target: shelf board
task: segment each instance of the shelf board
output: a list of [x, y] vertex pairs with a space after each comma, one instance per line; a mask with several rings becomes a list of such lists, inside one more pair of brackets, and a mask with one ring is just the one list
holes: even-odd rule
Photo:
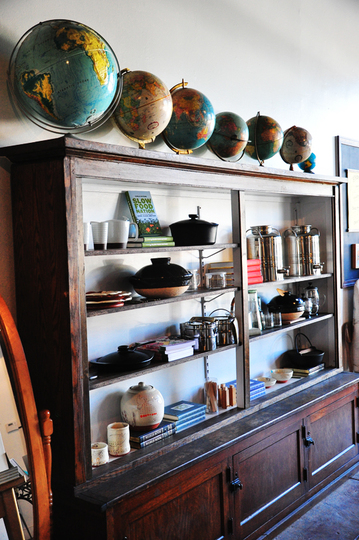
[[120, 312], [159, 305], [194, 299], [197, 299], [205, 297], [213, 297], [232, 292], [236, 292], [238, 288], [233, 286], [219, 289], [199, 289], [196, 291], [187, 291], [182, 295], [174, 297], [159, 299], [161, 298], [153, 299], [139, 297], [130, 301], [125, 303], [124, 306], [116, 308], [107, 308], [95, 310], [87, 310], [87, 317], [92, 317], [116, 312]]
[[142, 253], [171, 252], [201, 250], [222, 250], [227, 249], [234, 248], [238, 247], [238, 244], [232, 243], [219, 243], [221, 244], [206, 245], [184, 246], [165, 247], [135, 248], [118, 249], [104, 250], [89, 250], [85, 251], [85, 256], [104, 256], [125, 254]]
[[[233, 349], [237, 347], [237, 344], [233, 344], [219, 347], [215, 350], [211, 351], [201, 352], [188, 357], [169, 362], [152, 362], [147, 366], [139, 370], [117, 373], [98, 373], [97, 378], [95, 379], [90, 379], [90, 390], [106, 386], [111, 384], [129, 379], [131, 377], [136, 377], [143, 374], [143, 375], [160, 370], [166, 369], [171, 367], [201, 358]], [[90, 372], [90, 378], [91, 376], [91, 370]]]
[[309, 325], [318, 323], [324, 320], [330, 319], [335, 316], [331, 313], [325, 313], [314, 317], [293, 323], [289, 324], [283, 324], [283, 326], [275, 328], [262, 331], [261, 335], [250, 336], [249, 341], [251, 342], [259, 340], [267, 337], [272, 334], [276, 334], [285, 333], [295, 329], [304, 327]]
[[282, 280], [262, 282], [263, 283], [252, 284], [248, 285], [248, 288], [254, 288], [272, 285], [273, 286], [277, 286], [278, 288], [287, 284], [304, 282], [317, 280], [320, 279], [327, 279], [333, 277], [333, 273], [325, 273], [325, 274], [294, 277], [289, 277]]

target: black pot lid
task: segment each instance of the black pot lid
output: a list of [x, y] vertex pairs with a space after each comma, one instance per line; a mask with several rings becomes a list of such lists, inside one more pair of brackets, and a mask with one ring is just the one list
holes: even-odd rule
[[303, 300], [297, 297], [289, 291], [285, 291], [278, 289], [276, 290], [281, 293], [271, 300], [268, 305], [270, 309], [279, 310], [283, 313], [292, 313], [302, 311], [304, 311], [305, 306]]
[[196, 227], [200, 226], [200, 227], [204, 226], [205, 227], [218, 227], [218, 224], [205, 221], [206, 220], [201, 220], [197, 214], [189, 214], [189, 219], [183, 220], [170, 225], [170, 228], [174, 226], [176, 227], [179, 226], [188, 225], [192, 226], [193, 225]]
[[127, 369], [143, 367], [149, 364], [154, 356], [154, 352], [144, 352], [133, 349], [125, 345], [123, 345], [118, 347], [117, 351], [106, 355], [95, 360], [91, 360], [91, 363], [97, 366], [102, 366], [111, 367], [119, 369]]

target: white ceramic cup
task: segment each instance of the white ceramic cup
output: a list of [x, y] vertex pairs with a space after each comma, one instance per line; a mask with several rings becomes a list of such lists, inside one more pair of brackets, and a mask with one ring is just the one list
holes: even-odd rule
[[87, 222], [85, 223], [83, 223], [83, 231], [84, 243], [84, 247], [85, 251], [89, 249], [90, 242], [91, 236], [91, 223]]
[[107, 430], [107, 437], [109, 450], [109, 454], [113, 456], [119, 456], [124, 455], [130, 452], [129, 427], [129, 423], [120, 422], [116, 422], [108, 425]]
[[106, 443], [102, 442], [95, 442], [91, 444], [91, 449], [92, 465], [93, 467], [97, 467], [107, 463], [109, 460], [109, 455], [108, 446]]
[[108, 221], [108, 249], [121, 249], [127, 247], [127, 243], [129, 236], [129, 231], [130, 225], [135, 226], [136, 234], [135, 238], [138, 238], [138, 229], [137, 224], [124, 219], [120, 220], [113, 219]]
[[96, 250], [103, 250], [107, 249], [108, 233], [108, 222], [91, 222], [93, 236], [94, 248]]

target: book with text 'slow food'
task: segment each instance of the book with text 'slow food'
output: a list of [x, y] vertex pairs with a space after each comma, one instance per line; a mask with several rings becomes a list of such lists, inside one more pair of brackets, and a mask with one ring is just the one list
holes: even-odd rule
[[178, 420], [181, 418], [192, 415], [196, 411], [205, 411], [207, 405], [184, 400], [182, 400], [173, 404], [165, 406], [164, 411], [164, 417], [168, 420]]
[[144, 236], [163, 235], [152, 198], [150, 191], [126, 191], [125, 193], [127, 201], [133, 221], [138, 225], [139, 236]]

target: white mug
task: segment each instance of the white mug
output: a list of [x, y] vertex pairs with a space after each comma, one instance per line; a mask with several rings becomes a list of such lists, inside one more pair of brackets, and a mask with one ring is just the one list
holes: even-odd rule
[[91, 225], [89, 222], [85, 222], [84, 224], [83, 222], [83, 229], [84, 243], [84, 247], [85, 251], [89, 249], [90, 242], [91, 236]]
[[130, 452], [129, 427], [129, 423], [119, 422], [114, 422], [116, 423], [109, 424], [107, 428], [107, 436], [109, 451], [110, 455], [115, 456], [119, 456], [124, 455]]
[[109, 460], [108, 444], [101, 442], [94, 442], [91, 446], [92, 467], [96, 467], [102, 465], [108, 462]]
[[136, 232], [136, 238], [138, 238], [138, 229], [137, 224], [124, 219], [120, 220], [113, 219], [108, 221], [108, 249], [121, 249], [127, 247], [127, 243], [129, 236], [129, 231], [130, 225], [134, 225]]
[[108, 234], [108, 222], [91, 222], [93, 236], [94, 248], [96, 250], [107, 250]]

